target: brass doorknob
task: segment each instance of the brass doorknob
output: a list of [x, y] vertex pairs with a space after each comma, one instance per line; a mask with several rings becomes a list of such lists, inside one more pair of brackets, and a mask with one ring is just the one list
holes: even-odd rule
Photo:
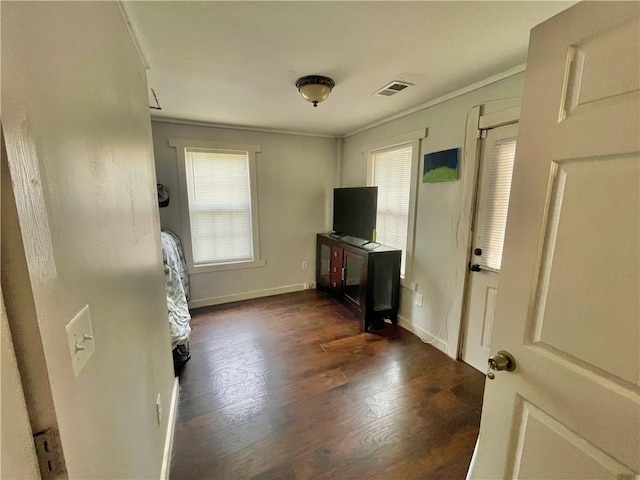
[[499, 351], [488, 359], [488, 365], [490, 370], [488, 371], [487, 376], [492, 381], [495, 377], [494, 371], [513, 371], [516, 367], [516, 363], [514, 357], [507, 351], [502, 350]]

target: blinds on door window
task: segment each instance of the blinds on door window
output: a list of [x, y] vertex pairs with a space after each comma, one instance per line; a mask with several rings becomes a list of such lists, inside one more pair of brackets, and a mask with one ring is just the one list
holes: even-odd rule
[[251, 201], [248, 152], [185, 148], [186, 171], [193, 260], [194, 265], [201, 265], [253, 260]]
[[378, 186], [378, 193], [376, 231], [376, 241], [395, 248], [402, 249], [401, 274], [404, 278], [406, 255], [411, 175], [412, 155], [412, 143], [372, 152], [372, 163], [373, 167], [372, 186]]
[[516, 145], [516, 139], [507, 139], [496, 142], [492, 152], [490, 174], [484, 208], [485, 215], [483, 225], [481, 266], [494, 270], [500, 270], [506, 226], [512, 176]]

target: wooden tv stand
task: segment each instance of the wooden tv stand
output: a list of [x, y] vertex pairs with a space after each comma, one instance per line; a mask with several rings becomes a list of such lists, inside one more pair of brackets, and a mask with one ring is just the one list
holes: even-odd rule
[[384, 318], [388, 318], [396, 325], [399, 303], [401, 250], [378, 244], [364, 247], [345, 242], [328, 234], [317, 234], [316, 282], [317, 288], [328, 292], [346, 302], [363, 319], [363, 330], [367, 332], [372, 325], [382, 323]]

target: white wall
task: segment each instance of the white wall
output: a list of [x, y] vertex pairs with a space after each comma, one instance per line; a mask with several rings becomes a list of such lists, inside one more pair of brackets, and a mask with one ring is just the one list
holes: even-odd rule
[[[229, 144], [249, 144], [261, 146], [261, 152], [257, 154], [257, 183], [261, 257], [266, 260], [266, 265], [262, 267], [190, 275], [192, 306], [207, 305], [301, 289], [303, 284], [315, 281], [315, 234], [330, 229], [332, 194], [336, 176], [336, 139], [241, 130], [152, 121], [157, 176], [158, 181], [167, 185], [171, 194], [170, 206], [160, 209], [162, 227], [173, 231], [181, 237], [183, 224], [181, 215], [176, 150], [168, 145], [168, 139], [204, 140]], [[309, 270], [303, 271], [301, 267], [302, 261], [309, 261]]]
[[[25, 286], [2, 282], [7, 295], [17, 302], [11, 325], [25, 321], [20, 304], [25, 294], [33, 302], [67, 467], [71, 478], [159, 478], [165, 441], [168, 425], [166, 412], [161, 426], [156, 425], [155, 401], [159, 392], [167, 413], [174, 385], [162, 268], [150, 122], [146, 90], [146, 75], [116, 2], [14, 2], [2, 4], [2, 119], [20, 229], [32, 292], [14, 291]], [[66, 325], [86, 303], [90, 308], [96, 352], [77, 378], [73, 375], [65, 330]]]
[[[460, 236], [457, 229], [462, 213], [462, 180], [452, 182], [431, 184], [419, 183], [417, 194], [415, 242], [411, 281], [417, 285], [416, 292], [424, 295], [423, 307], [415, 306], [414, 291], [402, 287], [401, 296], [400, 316], [409, 323], [412, 329], [431, 342], [436, 337], [435, 345], [452, 356], [456, 354], [459, 322], [463, 293], [458, 280], [464, 273], [465, 266], [460, 264], [458, 255]], [[362, 147], [421, 128], [428, 128], [428, 136], [422, 143], [420, 172], [422, 172], [422, 157], [426, 153], [457, 147], [463, 148], [467, 115], [472, 106], [502, 99], [521, 98], [525, 74], [521, 73], [401, 118], [348, 137], [343, 140], [342, 180], [344, 186], [365, 185], [366, 165]], [[463, 176], [466, 165], [462, 162], [459, 178]]]

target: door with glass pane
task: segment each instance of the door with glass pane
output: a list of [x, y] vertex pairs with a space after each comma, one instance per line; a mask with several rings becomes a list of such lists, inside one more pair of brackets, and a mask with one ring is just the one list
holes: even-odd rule
[[462, 360], [484, 373], [487, 368], [496, 298], [497, 294], [510, 190], [517, 131], [517, 123], [488, 130], [482, 145], [475, 215], [469, 278], [467, 283]]

